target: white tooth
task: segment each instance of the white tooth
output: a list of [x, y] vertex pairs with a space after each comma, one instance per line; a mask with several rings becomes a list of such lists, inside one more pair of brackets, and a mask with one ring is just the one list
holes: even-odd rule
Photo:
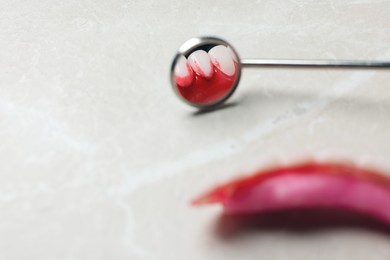
[[186, 59], [182, 54], [178, 59], [174, 70], [175, 79], [177, 84], [183, 87], [187, 87], [187, 86], [191, 85], [193, 77], [193, 72]]
[[189, 75], [190, 73], [187, 66], [187, 61], [186, 59], [182, 54], [178, 59], [174, 70], [175, 76], [180, 77], [185, 77]]
[[194, 52], [188, 57], [189, 62], [191, 66], [197, 75], [207, 78], [211, 78], [213, 74], [213, 70], [210, 58], [208, 54], [203, 50], [198, 50]]
[[226, 47], [222, 45], [219, 45], [214, 47], [209, 51], [209, 55], [211, 58], [212, 63], [223, 72], [227, 75], [230, 76], [234, 75], [235, 71], [235, 66], [233, 60], [229, 51]]
[[238, 59], [236, 55], [232, 49], [231, 49], [229, 45], [227, 48], [231, 56], [236, 63], [238, 63]]

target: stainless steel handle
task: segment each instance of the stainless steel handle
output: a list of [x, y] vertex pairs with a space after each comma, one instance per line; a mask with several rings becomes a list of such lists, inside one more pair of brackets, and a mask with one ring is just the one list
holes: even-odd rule
[[351, 68], [370, 69], [390, 68], [390, 61], [368, 61], [346, 60], [303, 60], [269, 59], [241, 59], [241, 63], [242, 67], [254, 67], [277, 68], [324, 68], [347, 69]]

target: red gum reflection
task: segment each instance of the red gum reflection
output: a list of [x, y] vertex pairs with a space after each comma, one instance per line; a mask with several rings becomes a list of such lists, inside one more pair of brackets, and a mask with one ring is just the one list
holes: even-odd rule
[[[218, 101], [222, 99], [228, 95], [234, 86], [237, 75], [238, 68], [238, 64], [234, 61], [235, 67], [235, 73], [231, 76], [229, 76], [224, 73], [215, 66], [213, 66], [214, 72], [213, 76], [209, 79], [201, 77], [195, 73], [193, 73], [194, 80], [190, 86], [182, 87], [176, 83], [176, 87], [180, 95], [185, 99], [191, 103], [202, 105], [206, 104], [210, 104]], [[176, 77], [176, 82], [179, 82]]]
[[342, 164], [324, 164], [312, 162], [308, 163], [273, 169], [259, 172], [252, 176], [238, 179], [218, 187], [194, 200], [193, 205], [216, 203], [221, 203], [226, 213], [231, 214], [254, 213], [294, 209], [326, 208], [343, 209], [365, 214], [390, 224], [390, 179], [382, 174], [372, 170], [362, 169], [352, 165]]

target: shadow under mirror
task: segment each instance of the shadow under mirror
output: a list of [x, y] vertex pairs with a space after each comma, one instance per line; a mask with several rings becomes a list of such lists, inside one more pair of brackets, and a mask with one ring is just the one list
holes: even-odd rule
[[216, 106], [209, 108], [200, 109], [192, 113], [193, 116], [199, 116], [213, 112], [220, 110], [223, 110], [234, 107], [238, 105], [238, 102], [228, 102], [221, 105], [217, 106]]

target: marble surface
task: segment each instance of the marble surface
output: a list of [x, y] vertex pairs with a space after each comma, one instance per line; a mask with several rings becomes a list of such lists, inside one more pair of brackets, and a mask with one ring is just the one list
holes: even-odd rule
[[217, 207], [192, 208], [188, 203], [194, 196], [218, 183], [262, 167], [272, 162], [284, 163], [304, 154], [320, 158], [331, 156], [390, 170], [390, 104], [389, 71], [329, 70], [245, 70], [239, 87], [228, 107], [211, 113], [199, 114], [176, 98], [169, 84], [169, 66], [177, 48], [189, 38], [202, 35], [214, 35], [224, 38], [233, 44], [243, 58], [390, 59], [390, 2], [385, 0], [265, 1], [202, 1], [56, 0], [29, 1], [17, 0], [0, 2], [0, 157], [0, 259], [16, 259], [157, 259], [334, 259], [390, 259], [390, 235], [376, 230], [349, 227], [333, 228], [300, 233], [279, 228], [240, 232], [232, 236], [225, 236], [218, 231], [221, 221], [221, 209]]

